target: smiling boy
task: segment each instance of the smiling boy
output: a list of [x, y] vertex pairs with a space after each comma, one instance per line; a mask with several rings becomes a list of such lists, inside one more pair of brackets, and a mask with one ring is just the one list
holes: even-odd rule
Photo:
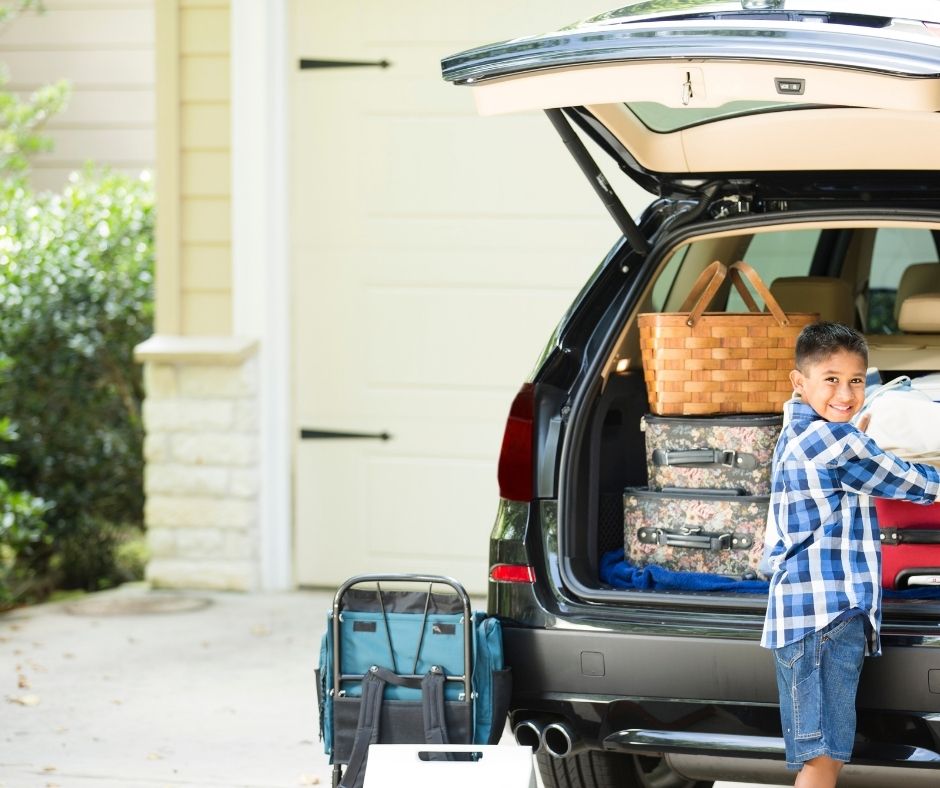
[[796, 396], [784, 405], [789, 418], [776, 446], [772, 468], [771, 512], [766, 539], [772, 575], [762, 643], [774, 653], [788, 769], [800, 769], [795, 788], [833, 788], [843, 763], [850, 760], [855, 732], [855, 698], [864, 655], [880, 655], [881, 590], [880, 541], [874, 507], [868, 496], [903, 499], [929, 505], [940, 496], [940, 474], [931, 466], [908, 463], [882, 450], [850, 421], [864, 404], [868, 349], [863, 335], [839, 323], [821, 322], [806, 327], [796, 341], [796, 369], [789, 374]]

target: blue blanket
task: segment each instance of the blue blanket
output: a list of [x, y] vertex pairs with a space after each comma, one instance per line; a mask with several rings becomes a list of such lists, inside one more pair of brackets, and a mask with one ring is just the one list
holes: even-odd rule
[[[602, 555], [600, 567], [600, 579], [612, 587], [628, 590], [695, 591], [719, 591], [735, 593], [767, 594], [770, 584], [763, 580], [742, 580], [711, 574], [675, 571], [656, 565], [636, 567], [625, 560], [624, 549], [617, 549]], [[884, 590], [885, 599], [940, 599], [940, 588], [909, 588], [901, 591]]]

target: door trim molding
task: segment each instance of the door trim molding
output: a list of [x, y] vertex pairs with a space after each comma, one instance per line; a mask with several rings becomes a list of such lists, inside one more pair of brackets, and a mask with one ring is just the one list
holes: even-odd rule
[[259, 339], [259, 386], [260, 495], [258, 518], [258, 556], [261, 588], [281, 591], [294, 585], [291, 491], [290, 392], [289, 236], [288, 208], [287, 5], [286, 0], [232, 0], [230, 12], [232, 283], [233, 334]]

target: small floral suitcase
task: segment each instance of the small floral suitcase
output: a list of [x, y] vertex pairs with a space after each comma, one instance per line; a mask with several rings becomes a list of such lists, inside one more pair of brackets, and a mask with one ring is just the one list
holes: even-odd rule
[[654, 564], [676, 571], [689, 571], [743, 578], [756, 578], [763, 551], [763, 541], [770, 496], [754, 496], [707, 490], [679, 490], [653, 491], [643, 487], [628, 487], [624, 493], [624, 541], [626, 559], [635, 566]]
[[769, 495], [772, 454], [782, 428], [782, 416], [778, 414], [761, 415], [737, 415], [702, 417], [669, 417], [646, 415], [640, 425], [645, 433], [646, 458], [650, 490], [688, 488], [722, 490], [750, 495]]

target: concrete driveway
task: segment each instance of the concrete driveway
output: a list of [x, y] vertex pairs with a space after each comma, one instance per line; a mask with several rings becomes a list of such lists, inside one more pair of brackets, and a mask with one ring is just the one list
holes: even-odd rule
[[[297, 592], [278, 594], [209, 594], [148, 591], [145, 586], [126, 586], [115, 591], [91, 595], [73, 603], [48, 604], [0, 615], [0, 788], [124, 788], [206, 786], [233, 788], [289, 788], [330, 784], [330, 769], [319, 742], [314, 670], [331, 595], [325, 592]], [[743, 784], [717, 783], [722, 788], [743, 788]]]

